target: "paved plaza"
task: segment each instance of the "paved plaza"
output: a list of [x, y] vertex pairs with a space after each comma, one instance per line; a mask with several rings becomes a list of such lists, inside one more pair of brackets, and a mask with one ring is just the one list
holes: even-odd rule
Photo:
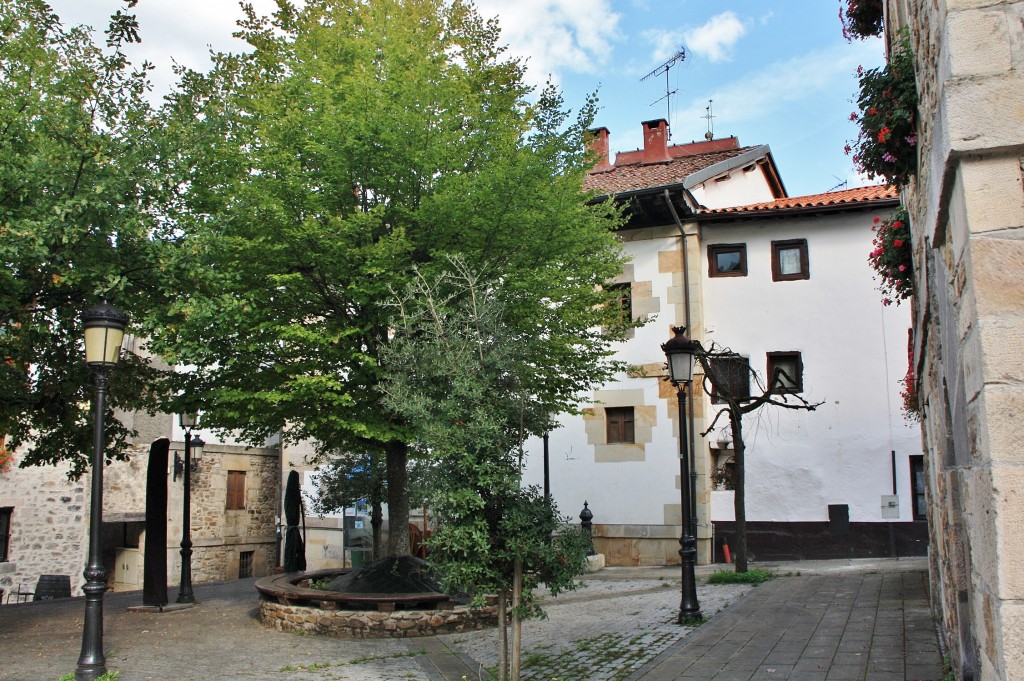
[[[703, 584], [710, 567], [698, 568], [698, 597], [708, 621], [696, 629], [675, 625], [680, 596], [678, 568], [609, 568], [586, 578], [581, 589], [544, 602], [548, 618], [524, 623], [523, 678], [547, 681], [668, 680], [739, 681], [786, 678], [795, 681], [941, 681], [944, 675], [928, 598], [924, 559], [871, 561], [825, 561], [759, 565], [776, 572], [779, 577], [760, 586]], [[168, 613], [129, 612], [142, 601], [140, 592], [109, 594], [105, 600], [105, 646], [108, 668], [118, 670], [122, 681], [208, 681], [212, 680], [269, 681], [396, 681], [401, 680], [454, 681], [486, 679], [496, 660], [497, 636], [495, 630], [413, 639], [347, 640], [283, 633], [265, 628], [257, 621], [257, 598], [252, 579], [196, 587], [197, 607]], [[4, 681], [52, 681], [75, 668], [80, 647], [84, 600], [80, 599], [0, 606], [0, 678]]]

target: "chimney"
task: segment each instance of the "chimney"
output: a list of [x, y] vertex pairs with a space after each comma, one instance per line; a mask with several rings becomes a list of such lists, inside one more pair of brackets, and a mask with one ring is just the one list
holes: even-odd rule
[[590, 154], [596, 158], [596, 165], [592, 168], [591, 172], [598, 172], [610, 170], [613, 167], [610, 161], [609, 142], [609, 129], [604, 127], [588, 130], [588, 146]]
[[668, 124], [664, 118], [650, 121], [643, 122], [644, 136], [644, 146], [642, 163], [651, 163], [662, 162], [671, 160], [668, 150]]

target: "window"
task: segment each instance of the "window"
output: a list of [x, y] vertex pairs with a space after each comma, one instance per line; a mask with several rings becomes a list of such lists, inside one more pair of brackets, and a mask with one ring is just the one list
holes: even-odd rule
[[13, 511], [13, 507], [0, 508], [0, 562], [9, 562], [9, 542], [11, 530], [11, 519]]
[[630, 283], [622, 283], [618, 284], [613, 284], [608, 286], [608, 290], [617, 298], [617, 302], [620, 313], [620, 321], [625, 325], [631, 324], [633, 319], [632, 314], [632, 288]]
[[245, 481], [246, 475], [245, 471], [239, 471], [229, 470], [227, 476], [227, 487], [226, 510], [245, 510]]
[[710, 359], [709, 376], [712, 383], [712, 403], [720, 403], [724, 401], [720, 398], [719, 393], [723, 393], [733, 398], [742, 400], [750, 398], [750, 384], [749, 359], [735, 354], [735, 356], [714, 357]]
[[634, 422], [634, 411], [633, 407], [610, 407], [605, 409], [607, 424], [607, 444], [622, 443], [635, 443]]
[[925, 494], [925, 481], [923, 461], [923, 455], [915, 455], [909, 457], [911, 477], [912, 509], [914, 520], [926, 520], [927, 516], [927, 510]]
[[238, 579], [252, 578], [253, 574], [253, 561], [254, 551], [241, 551], [239, 554], [239, 564]]
[[807, 243], [805, 239], [778, 241], [772, 241], [772, 276], [774, 281], [783, 281], [809, 279], [809, 273]]
[[747, 276], [746, 244], [716, 244], [708, 246], [709, 277], [738, 277]]
[[802, 372], [802, 360], [800, 352], [769, 352], [767, 356], [767, 379], [769, 383], [769, 391], [775, 393], [798, 393], [803, 391]]

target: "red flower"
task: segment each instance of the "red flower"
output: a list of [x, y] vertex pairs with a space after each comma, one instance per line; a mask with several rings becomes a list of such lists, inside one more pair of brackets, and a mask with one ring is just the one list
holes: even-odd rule
[[880, 130], [877, 138], [879, 143], [885, 143], [886, 139], [891, 133], [890, 128], [886, 126]]
[[870, 107], [869, 112], [868, 110], [869, 115], [877, 115], [877, 108], [875, 107]]
[[893, 245], [898, 248], [903, 246], [903, 242], [901, 239], [896, 239], [893, 241]]
[[873, 219], [873, 223], [877, 225], [880, 221], [882, 219], [878, 216], [877, 216]]

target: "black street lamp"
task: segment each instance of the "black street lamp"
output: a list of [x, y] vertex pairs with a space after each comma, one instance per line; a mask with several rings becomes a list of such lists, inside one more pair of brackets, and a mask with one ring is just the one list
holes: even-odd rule
[[174, 479], [183, 472], [183, 518], [181, 548], [181, 572], [179, 584], [179, 592], [176, 602], [180, 604], [191, 604], [195, 602], [192, 585], [192, 570], [191, 568], [192, 546], [190, 522], [191, 472], [197, 470], [205, 442], [197, 435], [192, 436], [192, 429], [198, 424], [198, 414], [179, 414], [179, 425], [186, 430], [184, 438], [185, 449], [183, 461], [175, 452], [175, 464]]
[[101, 533], [103, 494], [105, 405], [108, 388], [108, 373], [118, 361], [128, 316], [116, 308], [104, 302], [87, 310], [83, 315], [86, 364], [93, 369], [95, 384], [94, 417], [94, 437], [90, 516], [89, 551], [88, 562], [84, 571], [85, 613], [81, 652], [75, 674], [76, 681], [91, 681], [107, 673], [103, 650], [103, 596], [107, 588], [106, 575], [101, 556]]
[[700, 345], [686, 336], [685, 327], [673, 327], [674, 337], [661, 346], [666, 355], [672, 384], [677, 388], [679, 427], [680, 484], [682, 533], [679, 539], [682, 576], [679, 624], [702, 618], [696, 592], [695, 572], [696, 540], [692, 528], [692, 516], [687, 429], [685, 405], [686, 399], [686, 389], [692, 381], [695, 352], [699, 351]]

